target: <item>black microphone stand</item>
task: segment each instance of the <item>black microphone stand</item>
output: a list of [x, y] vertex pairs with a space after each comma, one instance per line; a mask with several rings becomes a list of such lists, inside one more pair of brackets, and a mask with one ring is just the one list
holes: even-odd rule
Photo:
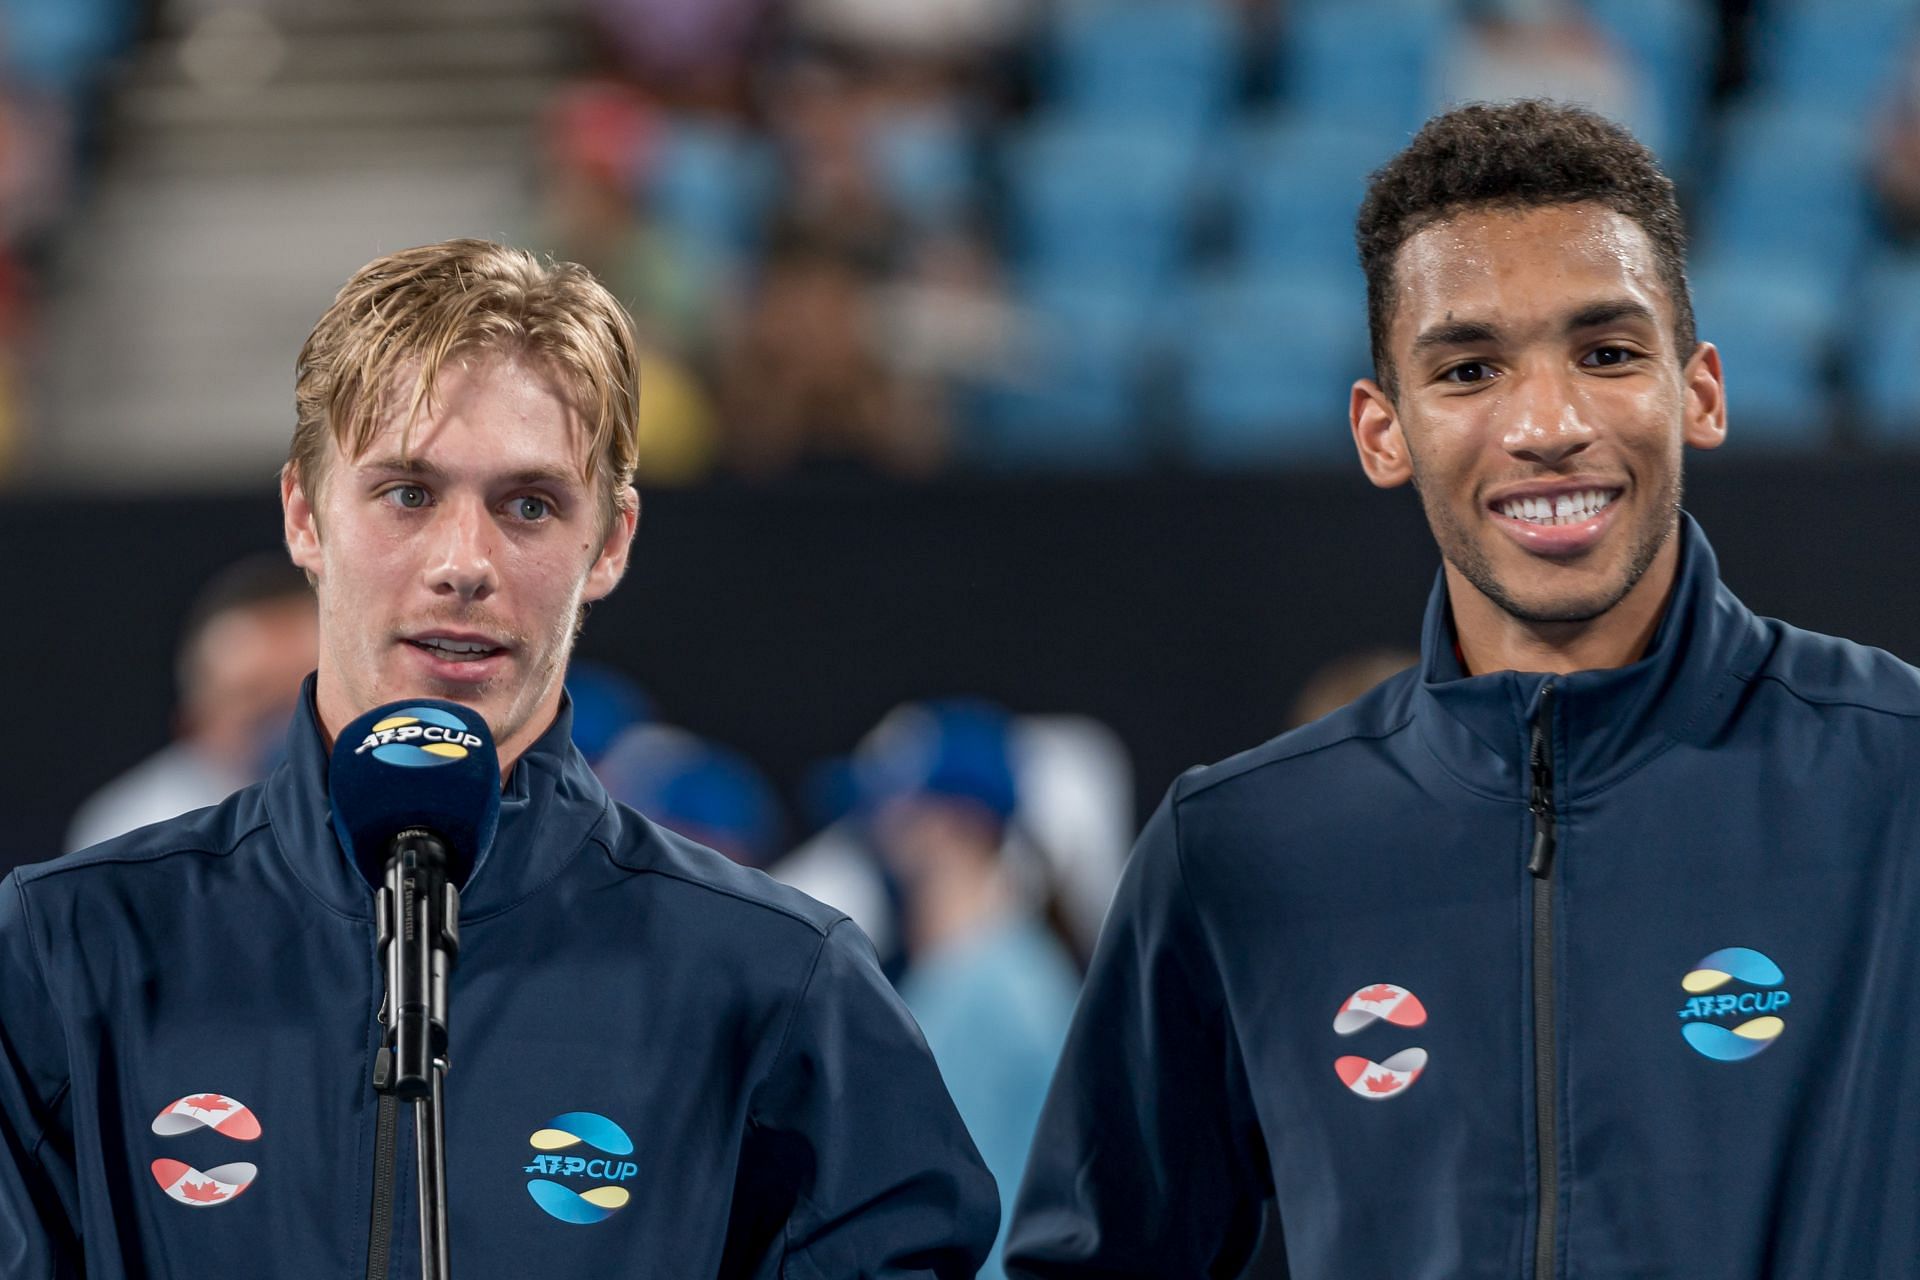
[[423, 1280], [450, 1280], [445, 1174], [443, 1081], [448, 1068], [447, 1035], [450, 975], [458, 955], [459, 892], [448, 876], [448, 855], [445, 843], [428, 831], [414, 827], [396, 835], [376, 905], [380, 943], [386, 970], [385, 1041], [391, 1068], [375, 1087], [412, 1104], [415, 1124]]

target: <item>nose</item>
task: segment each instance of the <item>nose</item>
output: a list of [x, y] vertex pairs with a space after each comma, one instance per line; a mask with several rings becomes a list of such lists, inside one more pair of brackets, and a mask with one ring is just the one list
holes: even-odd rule
[[454, 499], [443, 502], [434, 535], [433, 554], [429, 556], [426, 571], [427, 586], [437, 595], [457, 595], [464, 604], [486, 599], [497, 587], [496, 571], [492, 561], [492, 541], [496, 531], [483, 505], [477, 501]]
[[1513, 457], [1553, 468], [1588, 447], [1596, 437], [1587, 411], [1562, 374], [1541, 370], [1522, 375], [1509, 402], [1511, 416], [1502, 435], [1502, 446]]

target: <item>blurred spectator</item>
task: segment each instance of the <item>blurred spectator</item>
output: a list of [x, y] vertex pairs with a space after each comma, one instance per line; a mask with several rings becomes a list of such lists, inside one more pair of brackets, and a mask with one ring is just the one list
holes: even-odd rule
[[1628, 126], [1651, 144], [1657, 120], [1636, 71], [1574, 0], [1462, 0], [1463, 21], [1440, 67], [1439, 106], [1468, 101], [1504, 101], [1541, 96], [1581, 105]]
[[1006, 49], [1028, 30], [1040, 6], [1036, 0], [879, 0], [794, 0], [800, 29], [810, 35], [853, 46], [875, 56], [939, 66], [970, 66]]
[[801, 237], [782, 244], [772, 256], [723, 367], [722, 406], [731, 434], [729, 448], [734, 464], [747, 473], [762, 474], [788, 469], [805, 460], [853, 461], [895, 475], [924, 475], [943, 461], [947, 426], [933, 387], [887, 368], [876, 341], [875, 268], [844, 248]]
[[1118, 734], [1098, 720], [1082, 715], [1021, 716], [1010, 725], [1008, 745], [1019, 797], [1013, 838], [1032, 844], [1031, 859], [1040, 883], [1023, 886], [1030, 902], [1044, 903], [1050, 893], [1057, 905], [1058, 922], [1078, 957], [1090, 956], [1133, 840], [1135, 828], [1133, 770], [1128, 753]]
[[317, 666], [317, 628], [312, 590], [282, 553], [272, 551], [236, 562], [210, 580], [192, 605], [177, 648], [177, 702], [175, 741], [99, 790], [80, 806], [68, 832], [68, 849], [83, 848], [153, 822], [215, 803], [264, 776], [277, 750], [304, 678]]
[[773, 6], [769, 0], [589, 0], [585, 10], [606, 51], [621, 69], [658, 96], [677, 105], [702, 109], [738, 109], [748, 90], [749, 56], [762, 36]]
[[572, 705], [572, 734], [575, 745], [591, 765], [597, 762], [625, 730], [654, 720], [653, 702], [642, 687], [623, 672], [605, 664], [575, 658], [570, 664], [564, 685]]
[[[909, 964], [898, 990], [923, 1030], [958, 1109], [1010, 1208], [1077, 995], [1079, 975], [1067, 951], [1027, 905], [1002, 855], [1017, 802], [1008, 716], [983, 702], [944, 702], [909, 708], [888, 717], [861, 766], [874, 839], [902, 889]], [[998, 1245], [980, 1276], [1001, 1277]]]
[[721, 852], [742, 865], [765, 868], [783, 847], [784, 824], [774, 790], [756, 767], [739, 754], [678, 729], [656, 724], [636, 726], [622, 733], [600, 758], [594, 768], [611, 795], [665, 828]]
[[1907, 55], [1875, 133], [1871, 164], [1871, 180], [1882, 224], [1892, 237], [1908, 245], [1920, 240], [1920, 46]]
[[1310, 723], [1341, 708], [1369, 691], [1386, 679], [1414, 665], [1420, 658], [1414, 651], [1395, 648], [1378, 648], [1363, 650], [1337, 657], [1318, 668], [1310, 675], [1292, 704], [1285, 727], [1292, 728]]

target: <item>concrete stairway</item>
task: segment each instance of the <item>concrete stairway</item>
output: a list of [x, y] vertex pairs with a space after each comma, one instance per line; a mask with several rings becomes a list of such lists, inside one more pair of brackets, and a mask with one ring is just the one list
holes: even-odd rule
[[527, 241], [537, 110], [575, 57], [565, 13], [540, 0], [255, 0], [252, 5], [188, 11], [143, 50], [113, 96], [109, 156], [64, 243], [52, 277], [26, 473], [47, 482], [110, 488], [254, 489], [269, 483], [285, 451], [291, 423], [292, 364], [307, 331], [352, 269], [382, 252], [460, 234]]

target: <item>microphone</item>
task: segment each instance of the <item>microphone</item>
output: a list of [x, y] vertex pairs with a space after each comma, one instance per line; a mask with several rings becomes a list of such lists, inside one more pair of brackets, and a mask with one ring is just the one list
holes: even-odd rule
[[433, 1090], [435, 1066], [444, 1071], [447, 1058], [448, 983], [458, 952], [459, 890], [491, 843], [498, 825], [501, 785], [497, 754], [488, 726], [477, 711], [438, 699], [407, 699], [372, 709], [341, 730], [332, 753], [328, 778], [333, 824], [340, 842], [375, 892], [375, 914], [387, 985], [383, 1016], [387, 1050], [377, 1068], [376, 1088], [410, 1100], [426, 1100]]

